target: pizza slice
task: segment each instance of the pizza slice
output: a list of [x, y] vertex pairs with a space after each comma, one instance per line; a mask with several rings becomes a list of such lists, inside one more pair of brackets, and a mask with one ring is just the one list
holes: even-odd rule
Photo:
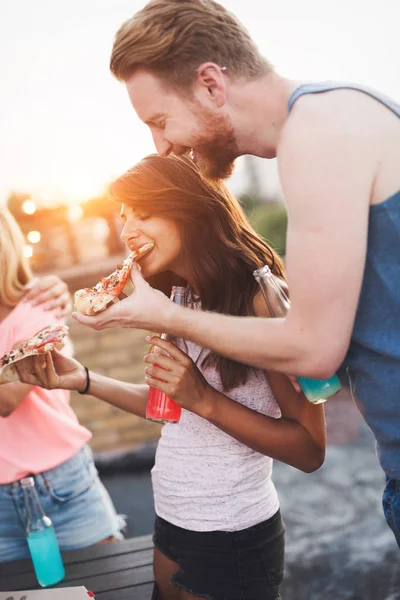
[[94, 315], [103, 311], [115, 301], [119, 297], [128, 281], [133, 262], [142, 257], [154, 247], [153, 243], [143, 244], [138, 250], [133, 251], [113, 273], [107, 277], [101, 278], [99, 282], [92, 288], [84, 288], [77, 291], [74, 296], [74, 307], [76, 311], [86, 315]]
[[19, 380], [18, 372], [15, 367], [16, 362], [32, 355], [43, 354], [53, 350], [62, 348], [64, 344], [63, 340], [68, 333], [69, 329], [67, 325], [53, 324], [42, 329], [33, 336], [12, 350], [6, 353], [0, 360], [0, 384], [13, 382]]

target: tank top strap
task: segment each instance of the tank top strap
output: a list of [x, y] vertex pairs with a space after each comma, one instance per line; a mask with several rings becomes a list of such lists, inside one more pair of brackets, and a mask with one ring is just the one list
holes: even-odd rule
[[362, 92], [377, 100], [388, 108], [398, 116], [400, 117], [400, 105], [395, 102], [390, 98], [381, 93], [374, 90], [366, 86], [343, 82], [326, 81], [326, 82], [309, 83], [301, 85], [295, 89], [289, 98], [288, 103], [288, 112], [290, 113], [291, 110], [296, 101], [302, 96], [308, 94], [321, 93], [341, 89], [348, 89]]

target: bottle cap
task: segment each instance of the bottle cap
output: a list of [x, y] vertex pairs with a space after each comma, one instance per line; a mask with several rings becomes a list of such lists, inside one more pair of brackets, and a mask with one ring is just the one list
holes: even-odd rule
[[23, 488], [30, 488], [35, 486], [35, 482], [33, 477], [26, 477], [20, 480], [21, 486]]
[[182, 286], [173, 286], [172, 289], [172, 294], [179, 295], [185, 295], [186, 291], [186, 287]]
[[272, 275], [272, 273], [270, 268], [268, 265], [264, 265], [264, 266], [260, 268], [255, 270], [253, 273], [253, 275], [255, 278], [264, 276], [268, 276]]

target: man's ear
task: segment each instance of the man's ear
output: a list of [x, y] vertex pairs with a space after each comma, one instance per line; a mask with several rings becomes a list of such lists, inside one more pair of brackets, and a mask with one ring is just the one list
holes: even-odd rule
[[209, 99], [218, 107], [222, 107], [226, 101], [226, 84], [223, 72], [225, 71], [225, 68], [211, 62], [207, 62], [201, 64], [196, 71], [196, 84], [206, 91]]

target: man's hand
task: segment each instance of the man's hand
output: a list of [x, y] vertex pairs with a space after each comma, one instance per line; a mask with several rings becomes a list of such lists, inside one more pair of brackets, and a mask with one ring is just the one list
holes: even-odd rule
[[131, 271], [131, 278], [134, 290], [128, 298], [114, 304], [98, 315], [91, 316], [87, 316], [77, 312], [72, 313], [73, 318], [83, 325], [91, 328], [97, 330], [116, 327], [125, 328], [135, 328], [153, 331], [162, 331], [164, 323], [173, 305], [167, 297], [161, 292], [152, 288], [142, 277], [137, 267], [134, 265]]
[[72, 306], [71, 297], [69, 293], [68, 288], [65, 282], [55, 275], [47, 275], [42, 277], [33, 279], [25, 286], [26, 292], [24, 297], [24, 301], [31, 301], [33, 305], [44, 304], [44, 310], [50, 310], [57, 309], [56, 315], [59, 319], [66, 316], [70, 313]]
[[14, 363], [22, 382], [48, 389], [62, 389], [75, 390], [79, 391], [84, 389], [86, 384], [86, 372], [84, 367], [76, 360], [70, 357], [65, 356], [60, 352], [55, 350], [50, 353], [29, 356]]
[[144, 357], [144, 361], [147, 365], [145, 369], [145, 382], [149, 385], [162, 391], [182, 407], [205, 418], [209, 413], [209, 403], [212, 399], [213, 390], [191, 358], [173, 344], [156, 336], [146, 338], [152, 346], [160, 349], [163, 353], [152, 352]]

